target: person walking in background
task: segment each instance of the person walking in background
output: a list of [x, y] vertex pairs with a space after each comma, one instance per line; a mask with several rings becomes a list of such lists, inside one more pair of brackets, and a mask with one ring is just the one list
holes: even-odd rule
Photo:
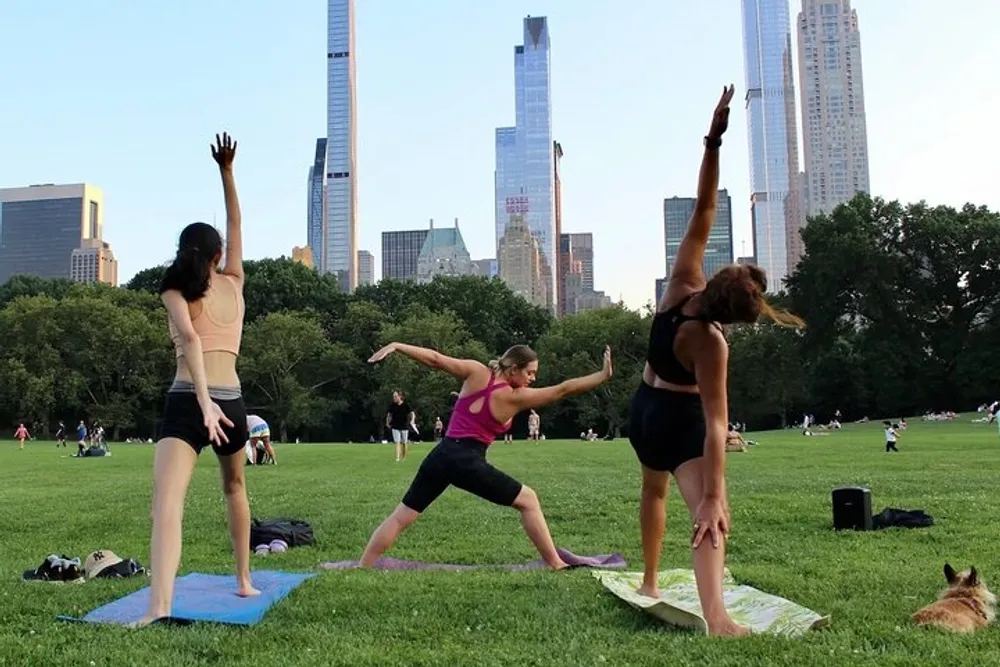
[[896, 445], [899, 436], [898, 431], [894, 427], [890, 421], [883, 421], [885, 440], [885, 450], [887, 453], [891, 451], [899, 452], [899, 451]]
[[14, 434], [15, 439], [19, 440], [19, 449], [23, 451], [24, 445], [24, 441], [30, 437], [30, 435], [23, 423], [20, 423]]
[[390, 429], [395, 446], [396, 462], [402, 461], [407, 454], [410, 427], [415, 421], [415, 414], [405, 399], [403, 392], [397, 390], [392, 393], [392, 401], [387, 411], [386, 418], [386, 427]]

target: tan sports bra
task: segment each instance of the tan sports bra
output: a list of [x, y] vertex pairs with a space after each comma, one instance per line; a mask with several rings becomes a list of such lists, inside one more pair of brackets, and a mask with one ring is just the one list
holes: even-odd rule
[[[245, 310], [245, 305], [241, 285], [236, 278], [227, 274], [217, 273], [213, 276], [208, 290], [200, 301], [202, 306], [200, 314], [192, 320], [193, 328], [200, 338], [203, 352], [223, 351], [238, 355], [240, 350]], [[226, 323], [219, 322], [212, 315], [213, 305], [223, 299], [235, 299], [237, 315], [232, 322]], [[174, 344], [177, 358], [182, 356], [181, 337], [172, 320], [168, 319], [169, 331]], [[227, 285], [223, 286], [221, 281], [227, 281]]]

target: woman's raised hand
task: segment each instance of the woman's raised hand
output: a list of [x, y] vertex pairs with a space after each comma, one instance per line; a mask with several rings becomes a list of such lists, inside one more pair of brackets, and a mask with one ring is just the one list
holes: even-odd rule
[[714, 111], [710, 129], [708, 136], [716, 139], [721, 138], [728, 128], [728, 123], [730, 110], [729, 105], [734, 95], [735, 89], [734, 84], [724, 88], [718, 103]]
[[221, 137], [216, 133], [216, 144], [211, 146], [212, 157], [218, 164], [221, 169], [226, 169], [231, 168], [234, 161], [237, 146], [237, 142], [227, 133], [224, 132]]

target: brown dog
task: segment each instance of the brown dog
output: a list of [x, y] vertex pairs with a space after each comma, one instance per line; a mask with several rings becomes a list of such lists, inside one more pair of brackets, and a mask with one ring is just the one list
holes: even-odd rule
[[988, 589], [985, 583], [979, 577], [974, 566], [969, 571], [958, 574], [947, 562], [944, 567], [944, 573], [949, 586], [941, 592], [937, 601], [921, 609], [911, 616], [918, 626], [933, 626], [946, 630], [964, 633], [973, 632], [990, 624], [995, 618], [996, 597]]

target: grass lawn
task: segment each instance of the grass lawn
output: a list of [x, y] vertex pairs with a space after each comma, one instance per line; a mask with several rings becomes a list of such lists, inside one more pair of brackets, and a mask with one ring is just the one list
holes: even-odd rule
[[[275, 607], [260, 625], [247, 629], [206, 625], [138, 630], [56, 622], [56, 614], [81, 614], [143, 586], [143, 581], [94, 581], [77, 587], [20, 582], [20, 575], [53, 551], [81, 557], [100, 547], [148, 564], [152, 445], [114, 445], [111, 458], [75, 460], [49, 442], [30, 442], [22, 452], [10, 441], [0, 443], [0, 591], [0, 665], [416, 665], [792, 665], [796, 666], [1000, 664], [997, 629], [964, 638], [911, 627], [909, 614], [932, 599], [944, 583], [943, 562], [964, 568], [974, 563], [988, 583], [1000, 586], [996, 539], [1000, 532], [1000, 442], [995, 427], [972, 423], [968, 414], [955, 423], [911, 423], [895, 454], [885, 454], [880, 424], [852, 425], [827, 437], [805, 438], [796, 431], [755, 435], [761, 444], [748, 453], [730, 455], [728, 470], [733, 523], [728, 564], [738, 580], [833, 616], [830, 627], [794, 641], [761, 636], [738, 641], [710, 639], [674, 629], [635, 611], [604, 590], [589, 572], [323, 572]], [[391, 445], [321, 446], [279, 446], [280, 466], [247, 470], [254, 516], [295, 516], [311, 521], [320, 544], [252, 561], [257, 568], [312, 570], [320, 561], [356, 558], [376, 524], [398, 503], [428, 446], [416, 445], [405, 462], [395, 465]], [[581, 554], [622, 551], [633, 569], [642, 569], [637, 514], [638, 468], [627, 440], [610, 443], [546, 442], [494, 446], [490, 460], [538, 490], [557, 544]], [[513, 510], [495, 507], [452, 488], [402, 538], [390, 555], [427, 561], [498, 564], [536, 558]], [[232, 565], [216, 463], [208, 451], [201, 458], [187, 501], [182, 571], [229, 573]], [[937, 523], [928, 529], [835, 534], [831, 527], [830, 489], [855, 483], [871, 486], [875, 512], [887, 506], [928, 511]], [[676, 490], [671, 492], [663, 567], [690, 567], [690, 523]]]

